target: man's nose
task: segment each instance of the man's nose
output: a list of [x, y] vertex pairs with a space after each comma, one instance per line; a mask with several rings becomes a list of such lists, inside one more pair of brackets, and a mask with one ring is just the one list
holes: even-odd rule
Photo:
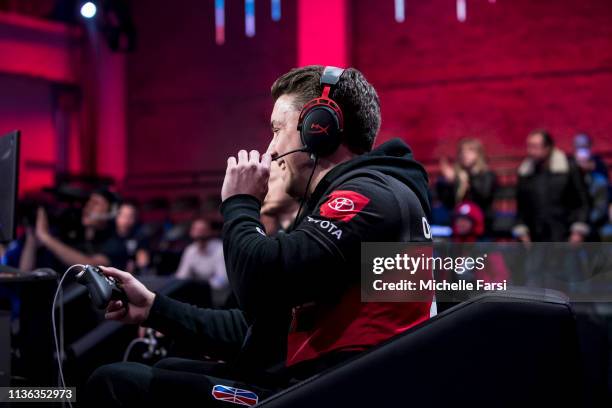
[[278, 155], [278, 153], [276, 147], [276, 142], [274, 137], [273, 139], [269, 144], [267, 149], [266, 152], [267, 153], [271, 155], [272, 159], [275, 159]]

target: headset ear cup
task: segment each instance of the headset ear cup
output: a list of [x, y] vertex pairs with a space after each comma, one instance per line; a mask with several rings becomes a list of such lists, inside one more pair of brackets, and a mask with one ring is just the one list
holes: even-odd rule
[[301, 140], [303, 144], [309, 152], [317, 156], [322, 157], [332, 154], [339, 146], [341, 142], [341, 125], [338, 116], [334, 110], [325, 105], [313, 105], [303, 116], [299, 127]]

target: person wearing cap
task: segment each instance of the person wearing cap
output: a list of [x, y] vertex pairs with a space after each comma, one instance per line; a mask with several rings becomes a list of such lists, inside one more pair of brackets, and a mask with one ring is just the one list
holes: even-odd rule
[[465, 201], [458, 205], [457, 205], [453, 213], [453, 233], [452, 242], [475, 242], [484, 235], [485, 229], [485, 217], [481, 207], [470, 201]]
[[576, 135], [574, 138], [574, 158], [579, 166], [584, 172], [595, 173], [604, 177], [606, 181], [609, 181], [608, 169], [603, 159], [598, 155], [592, 153], [592, 140], [589, 135], [582, 133]]
[[83, 238], [78, 240], [79, 244], [72, 246], [62, 241], [52, 234], [46, 212], [42, 207], [38, 209], [35, 230], [27, 237], [19, 269], [26, 270], [31, 270], [35, 268], [37, 247], [42, 247], [52, 254], [62, 264], [67, 266], [75, 264], [112, 265], [120, 264], [125, 267], [128, 260], [128, 254], [126, 249], [116, 245], [112, 245], [115, 234], [110, 221], [114, 218], [114, 214], [118, 199], [117, 195], [106, 189], [96, 189], [89, 197], [83, 208], [81, 220]]

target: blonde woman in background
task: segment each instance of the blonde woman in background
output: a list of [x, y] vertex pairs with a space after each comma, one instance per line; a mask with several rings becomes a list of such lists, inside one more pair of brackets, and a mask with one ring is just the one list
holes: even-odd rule
[[454, 164], [449, 163], [448, 159], [444, 156], [440, 161], [441, 176], [436, 185], [438, 196], [443, 205], [450, 211], [463, 202], [471, 202], [479, 206], [485, 215], [485, 227], [486, 235], [491, 235], [491, 226], [494, 216], [493, 203], [495, 191], [497, 187], [497, 176], [488, 166], [483, 145], [479, 139], [473, 138], [464, 138], [458, 143], [457, 156]]

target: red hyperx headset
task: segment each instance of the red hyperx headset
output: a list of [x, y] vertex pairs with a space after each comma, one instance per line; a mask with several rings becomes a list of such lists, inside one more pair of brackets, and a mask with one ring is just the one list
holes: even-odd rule
[[286, 152], [273, 159], [277, 160], [287, 155], [299, 152], [305, 152], [310, 153], [313, 159], [330, 155], [338, 148], [341, 143], [343, 128], [344, 124], [343, 113], [340, 107], [330, 96], [341, 77], [344, 72], [343, 68], [329, 66], [325, 67], [320, 79], [320, 83], [323, 88], [321, 96], [311, 100], [304, 105], [299, 117], [297, 129], [300, 133], [301, 142], [303, 146], [300, 148]]
[[305, 151], [316, 157], [323, 157], [331, 154], [340, 146], [344, 123], [343, 113], [339, 105], [330, 97], [330, 93], [334, 90], [344, 72], [344, 68], [326, 66], [321, 76], [320, 83], [323, 88], [321, 96], [311, 100], [305, 104], [300, 114], [297, 128], [300, 133], [301, 140]]

